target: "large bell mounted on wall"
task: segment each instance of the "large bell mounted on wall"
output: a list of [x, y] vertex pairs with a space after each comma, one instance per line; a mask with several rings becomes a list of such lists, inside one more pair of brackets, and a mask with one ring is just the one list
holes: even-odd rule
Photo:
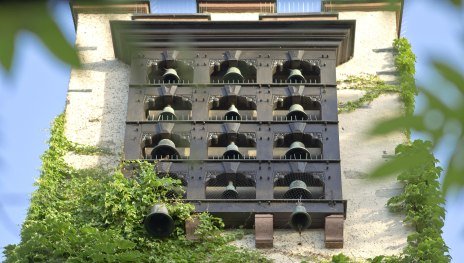
[[172, 68], [168, 68], [162, 76], [163, 82], [168, 83], [175, 83], [179, 82], [180, 78], [176, 70]]
[[290, 224], [292, 228], [299, 232], [307, 228], [311, 225], [312, 221], [310, 216], [307, 212], [305, 207], [298, 203], [290, 217]]
[[228, 186], [227, 184], [226, 189], [222, 194], [222, 199], [237, 199], [238, 197], [238, 192], [236, 191], [236, 187], [234, 186], [232, 181], [229, 181]]
[[223, 158], [226, 159], [243, 159], [243, 155], [239, 152], [239, 148], [238, 147], [234, 142], [231, 142], [226, 148], [226, 150], [223, 155]]
[[227, 83], [234, 83], [243, 82], [244, 78], [239, 68], [235, 67], [229, 67], [223, 78], [223, 81]]
[[175, 111], [170, 105], [166, 105], [168, 106], [164, 107], [162, 111], [158, 117], [158, 120], [177, 120], [177, 115], [176, 117]]
[[224, 116], [224, 119], [227, 120], [241, 120], [241, 116], [238, 111], [238, 110], [233, 103]]
[[307, 188], [307, 187], [306, 183], [300, 180], [295, 180], [291, 182], [289, 186], [289, 190], [285, 193], [283, 197], [286, 199], [310, 199], [312, 198], [312, 194]]
[[291, 144], [289, 149], [285, 154], [286, 159], [307, 159], [310, 157], [310, 153], [309, 152], [305, 147], [305, 146], [302, 142], [296, 141]]
[[306, 120], [308, 119], [308, 115], [305, 112], [303, 107], [299, 104], [293, 104], [289, 109], [289, 111], [287, 115], [286, 116], [287, 120]]
[[164, 204], [155, 204], [151, 209], [150, 213], [146, 217], [144, 220], [144, 225], [146, 230], [151, 236], [160, 238], [167, 237], [173, 232], [174, 228], [174, 222], [169, 214], [167, 209]]
[[290, 72], [288, 79], [287, 77], [287, 82], [294, 83], [302, 83], [306, 82], [306, 80], [303, 75], [301, 71], [302, 70], [296, 69], [291, 69]]
[[163, 139], [159, 141], [159, 142], [153, 149], [151, 153], [153, 159], [176, 159], [180, 156], [173, 141], [169, 139]]

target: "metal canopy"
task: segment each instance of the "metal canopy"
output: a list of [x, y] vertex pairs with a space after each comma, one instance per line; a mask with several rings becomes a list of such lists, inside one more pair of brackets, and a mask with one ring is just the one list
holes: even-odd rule
[[354, 52], [355, 20], [337, 20], [335, 21], [242, 21], [238, 22], [220, 21], [110, 21], [115, 56], [126, 63], [130, 63], [132, 53], [137, 51], [164, 48], [170, 49], [201, 48], [251, 48], [255, 47], [266, 48], [301, 48], [319, 50], [335, 50], [337, 54], [337, 66], [352, 58]]

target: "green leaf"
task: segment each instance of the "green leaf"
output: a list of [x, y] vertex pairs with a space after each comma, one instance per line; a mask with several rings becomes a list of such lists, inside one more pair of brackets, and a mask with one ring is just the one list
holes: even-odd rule
[[433, 64], [435, 68], [444, 78], [452, 83], [462, 92], [464, 92], [464, 75], [463, 75], [459, 72], [450, 66], [441, 62], [438, 61], [434, 61]]
[[449, 162], [448, 167], [444, 176], [443, 183], [443, 191], [445, 194], [452, 188], [458, 189], [464, 187], [464, 139], [461, 140], [452, 155], [451, 161]]
[[455, 5], [456, 7], [460, 7], [462, 4], [462, 0], [448, 0], [452, 2], [451, 3]]
[[[14, 26], [7, 23], [3, 23], [5, 19], [0, 19], [0, 33], [1, 31], [0, 38], [0, 63], [6, 70], [10, 70], [12, 65], [14, 53], [16, 32], [18, 30]], [[0, 16], [3, 14], [0, 12]]]
[[62, 61], [74, 67], [78, 67], [80, 64], [79, 58], [75, 49], [66, 39], [53, 19], [47, 7], [47, 1], [41, 1], [33, 2], [25, 1], [8, 1], [10, 2], [0, 4], [0, 64], [8, 71], [10, 70], [14, 59], [14, 51], [16, 36], [19, 32], [24, 31], [29, 32], [37, 36], [52, 54]]
[[383, 121], [375, 126], [370, 132], [371, 135], [381, 135], [388, 134], [392, 132], [404, 129], [409, 129], [424, 130], [424, 125], [421, 116], [407, 116], [405, 117], [401, 116], [394, 118]]
[[33, 21], [31, 18], [31, 23], [28, 24], [28, 29], [39, 37], [48, 49], [56, 56], [61, 60], [66, 63], [72, 66], [76, 67], [80, 65], [79, 59], [77, 53], [73, 47], [68, 43], [64, 36], [55, 22], [52, 18], [46, 6], [44, 5], [34, 10], [35, 16]]
[[406, 170], [415, 168], [421, 165], [423, 161], [429, 157], [428, 153], [423, 151], [418, 151], [413, 154], [404, 154], [396, 156], [392, 159], [380, 166], [370, 173], [370, 178], [382, 178], [391, 175], [400, 173]]

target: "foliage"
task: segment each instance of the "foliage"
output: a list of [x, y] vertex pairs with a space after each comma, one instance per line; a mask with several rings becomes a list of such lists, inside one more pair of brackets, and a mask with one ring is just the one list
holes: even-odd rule
[[48, 49], [58, 58], [64, 62], [73, 66], [79, 66], [79, 60], [77, 53], [73, 47], [65, 38], [56, 23], [53, 19], [47, 6], [47, 1], [42, 0], [40, 1], [2, 1], [0, 4], [0, 32], [2, 32], [0, 42], [0, 63], [6, 70], [10, 70], [12, 65], [15, 47], [15, 42], [17, 34], [23, 31], [27, 31], [37, 36]]
[[396, 92], [396, 93], [400, 91], [398, 87], [393, 85], [388, 85], [382, 80], [378, 76], [366, 74], [367, 75], [353, 76], [353, 75], [346, 77], [348, 78], [342, 81], [351, 89], [365, 90], [366, 92], [362, 97], [358, 99], [353, 101], [349, 101], [345, 103], [339, 103], [338, 112], [343, 113], [351, 112], [371, 102], [378, 97], [383, 94], [389, 93]]
[[[398, 145], [395, 150], [398, 160], [407, 160], [412, 156], [421, 156], [422, 163], [417, 163], [410, 165], [407, 169], [399, 170], [398, 180], [404, 184], [404, 192], [401, 194], [390, 199], [387, 204], [390, 209], [395, 212], [404, 212], [406, 215], [405, 222], [410, 224], [415, 228], [415, 232], [409, 235], [407, 239], [407, 245], [400, 256], [385, 256], [381, 255], [367, 261], [373, 263], [405, 263], [416, 262], [445, 263], [450, 261], [448, 249], [442, 237], [442, 230], [445, 213], [444, 204], [445, 200], [440, 189], [440, 184], [438, 180], [442, 169], [436, 165], [438, 161], [431, 152], [432, 142], [417, 140], [411, 143]], [[340, 253], [332, 258], [332, 262], [353, 262], [347, 257]]]
[[[372, 100], [383, 92], [399, 92], [405, 107], [405, 115], [388, 121], [377, 126], [373, 132], [383, 134], [396, 130], [405, 129], [409, 138], [410, 129], [413, 128], [422, 132], [427, 131], [427, 122], [432, 123], [438, 127], [431, 133], [433, 142], [417, 140], [411, 143], [397, 145], [395, 158], [377, 168], [371, 175], [375, 178], [384, 176], [388, 174], [399, 174], [398, 180], [405, 184], [404, 192], [388, 201], [388, 205], [392, 211], [406, 212], [405, 222], [414, 226], [416, 231], [408, 237], [408, 245], [400, 256], [378, 256], [368, 261], [377, 263], [418, 262], [449, 262], [450, 260], [447, 247], [441, 235], [445, 213], [443, 194], [440, 190], [440, 184], [438, 180], [442, 169], [436, 166], [437, 161], [431, 152], [436, 145], [436, 141], [444, 136], [445, 131], [444, 122], [445, 116], [450, 120], [456, 119], [463, 120], [459, 113], [446, 106], [429, 92], [425, 90], [421, 90], [429, 100], [428, 115], [413, 116], [417, 91], [414, 78], [415, 70], [415, 56], [408, 41], [403, 38], [395, 40], [394, 45], [397, 52], [395, 63], [400, 79], [399, 89], [393, 89], [384, 88], [384, 83], [374, 76], [349, 77], [345, 82], [359, 89], [367, 90], [366, 94], [358, 100], [346, 105], [340, 111], [350, 111]], [[441, 63], [435, 62], [434, 64], [437, 70], [454, 85], [461, 86], [460, 90], [464, 92], [464, 78], [451, 68]], [[332, 260], [339, 262], [351, 262], [349, 258], [340, 253]], [[460, 163], [464, 163], [464, 153], [460, 158]], [[460, 113], [464, 112], [463, 103], [461, 103]], [[455, 129], [455, 132], [462, 132], [462, 124], [460, 129]]]
[[336, 255], [335, 254], [332, 258], [332, 261], [330, 262], [335, 263], [348, 263], [353, 262], [350, 258], [345, 255], [341, 253]]
[[[234, 239], [235, 235], [223, 235], [220, 230], [223, 226], [222, 221], [206, 213], [198, 215], [201, 222], [197, 232], [201, 242], [186, 241], [182, 224], [190, 215], [194, 207], [179, 200], [166, 199], [166, 194], [181, 186], [181, 181], [167, 177], [157, 177], [152, 164], [141, 162], [131, 163], [135, 170], [132, 175], [125, 175], [119, 170], [112, 172], [97, 169], [77, 170], [69, 167], [62, 157], [72, 148], [64, 135], [65, 115], [60, 115], [56, 120], [51, 130], [50, 147], [41, 158], [43, 163], [40, 178], [36, 181], [37, 190], [33, 194], [28, 214], [21, 231], [21, 242], [16, 245], [9, 245], [5, 249], [6, 262], [193, 262], [267, 262], [259, 253], [247, 251], [227, 244]], [[176, 228], [171, 237], [163, 240], [155, 239], [147, 235], [143, 225], [144, 217], [154, 203], [166, 203], [170, 214], [176, 222]]]
[[[392, 211], [407, 213], [404, 221], [414, 226], [416, 231], [408, 237], [408, 244], [401, 255], [389, 257], [379, 256], [370, 260], [377, 263], [386, 262], [449, 262], [450, 260], [447, 247], [441, 235], [445, 215], [443, 194], [440, 190], [440, 184], [438, 180], [442, 171], [441, 167], [436, 166], [438, 161], [432, 153], [434, 146], [434, 142], [418, 140], [410, 143], [397, 145], [396, 154], [393, 159], [375, 169], [370, 175], [375, 178], [391, 174], [399, 174], [398, 178], [404, 185], [404, 192], [398, 196], [392, 197], [387, 204]], [[414, 98], [417, 92], [414, 79], [415, 69], [415, 56], [408, 41], [403, 38], [394, 41], [394, 46], [397, 51], [397, 55], [395, 59], [395, 64], [400, 75], [400, 81], [401, 97], [405, 104], [405, 116], [401, 116], [378, 125], [373, 132], [377, 134], [385, 134], [395, 130], [406, 129], [409, 135], [411, 128], [421, 131], [425, 131], [417, 128], [425, 125], [423, 117], [413, 115], [415, 101]], [[429, 110], [434, 110], [436, 99], [429, 97]]]
[[417, 87], [416, 89], [414, 74], [415, 76], [415, 67], [416, 57], [409, 42], [406, 38], [400, 38], [394, 40], [393, 46], [396, 51], [395, 62], [395, 67], [399, 74], [400, 88], [400, 95], [405, 106], [405, 116], [410, 116], [414, 113], [415, 101], [415, 97], [417, 94]]
[[405, 222], [412, 224], [415, 228], [416, 232], [408, 236], [408, 245], [405, 249], [401, 258], [401, 262], [449, 262], [448, 248], [441, 236], [445, 213], [444, 204], [445, 200], [441, 191], [438, 179], [442, 171], [441, 167], [436, 166], [438, 160], [430, 153], [432, 145], [429, 141], [416, 140], [410, 144], [397, 146], [395, 151], [399, 159], [409, 156], [421, 156], [422, 162], [409, 166], [409, 168], [402, 170], [398, 178], [404, 185], [404, 192], [398, 196], [393, 197], [389, 200], [387, 205], [394, 211], [401, 211], [406, 213], [406, 217]]
[[[436, 61], [433, 64], [436, 71], [449, 83], [440, 87], [440, 93], [445, 93], [451, 90], [457, 93], [452, 100], [456, 103], [451, 103], [443, 100], [433, 92], [423, 88], [419, 88], [420, 92], [426, 99], [428, 103], [426, 107], [415, 115], [412, 115], [412, 108], [406, 116], [398, 117], [384, 121], [375, 127], [372, 133], [378, 135], [383, 135], [398, 130], [404, 129], [409, 130], [413, 129], [426, 135], [430, 138], [432, 145], [431, 150], [435, 149], [443, 142], [450, 139], [455, 142], [448, 145], [452, 156], [445, 169], [443, 181], [443, 190], [445, 195], [451, 186], [464, 187], [464, 178], [462, 175], [464, 172], [464, 104], [464, 76], [456, 70], [444, 63]], [[373, 173], [376, 177], [389, 175], [394, 173], [422, 163], [422, 156], [410, 156], [405, 160], [401, 161], [396, 159], [386, 163], [380, 167]], [[414, 60], [412, 60], [413, 55], [406, 55], [412, 52], [409, 44], [405, 44], [406, 40], [402, 40], [397, 42], [396, 46], [399, 52], [396, 61], [398, 68], [403, 70], [409, 74], [413, 73]], [[414, 93], [413, 88], [407, 88], [408, 90], [406, 101], [412, 100]], [[413, 81], [405, 77], [406, 84]]]
[[[415, 97], [417, 93], [414, 76], [415, 72], [415, 64], [416, 58], [408, 41], [404, 38], [401, 38], [394, 41], [393, 45], [398, 54], [395, 57], [395, 64], [397, 71], [399, 74], [399, 86], [393, 85], [388, 85], [377, 76], [373, 75], [349, 76], [346, 80], [342, 81], [350, 88], [354, 89], [365, 90], [366, 92], [361, 98], [339, 105], [339, 113], [350, 112], [371, 102], [382, 94], [391, 93], [399, 93], [404, 105], [406, 118], [413, 115], [415, 104]], [[410, 137], [410, 129], [404, 129], [405, 132], [408, 138]]]

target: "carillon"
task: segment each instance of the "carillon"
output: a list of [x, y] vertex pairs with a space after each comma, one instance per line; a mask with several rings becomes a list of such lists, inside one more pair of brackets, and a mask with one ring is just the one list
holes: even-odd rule
[[[273, 227], [288, 227], [300, 232], [308, 228], [324, 228], [332, 248], [343, 248], [343, 224], [348, 205], [342, 196], [338, 125], [336, 79], [336, 66], [349, 60], [353, 54], [354, 32], [355, 22], [342, 20], [300, 21], [242, 21], [225, 23], [214, 21], [111, 21], [116, 57], [131, 64], [131, 68], [125, 138], [125, 159], [156, 162], [157, 173], [181, 180], [186, 193], [183, 199], [195, 206], [195, 212], [209, 212], [222, 218], [227, 227], [255, 227], [257, 247], [273, 247], [272, 235]], [[168, 236], [174, 222], [162, 204], [156, 204], [145, 220], [145, 227], [150, 234], [159, 237]], [[174, 192], [169, 196], [180, 196]]]

